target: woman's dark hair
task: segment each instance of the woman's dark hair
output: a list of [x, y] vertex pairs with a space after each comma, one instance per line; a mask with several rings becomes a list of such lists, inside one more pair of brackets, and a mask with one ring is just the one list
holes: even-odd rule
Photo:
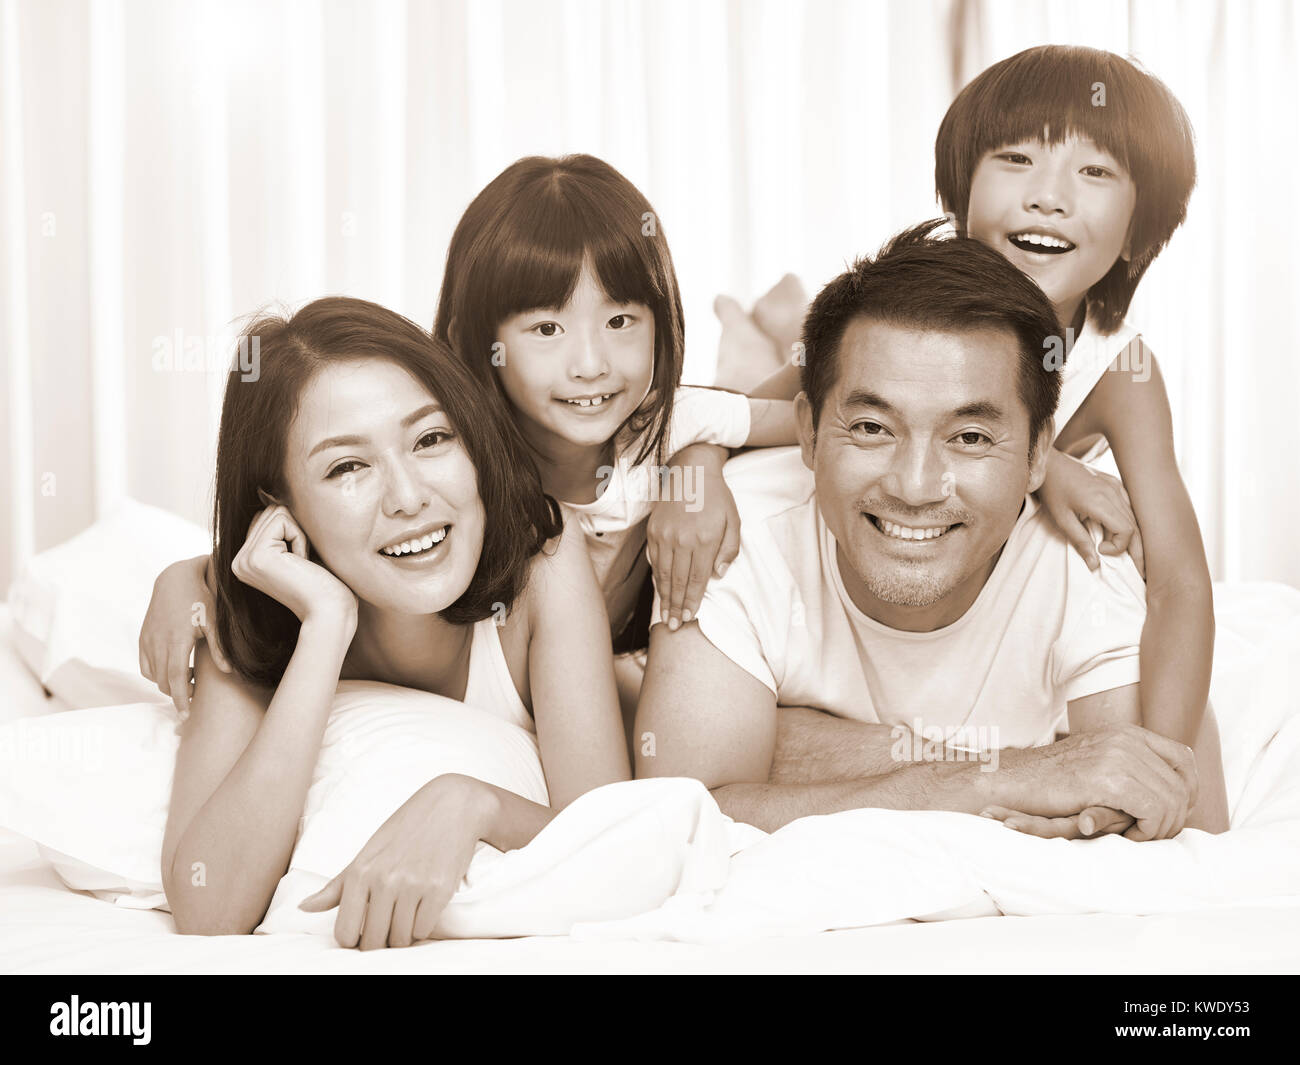
[[819, 424], [822, 407], [838, 376], [839, 349], [847, 326], [862, 316], [893, 325], [958, 333], [980, 328], [1001, 327], [1014, 332], [1019, 346], [1018, 394], [1029, 415], [1031, 457], [1041, 428], [1052, 418], [1059, 400], [1060, 376], [1048, 357], [1054, 342], [1059, 343], [1060, 329], [1051, 303], [1036, 283], [997, 251], [970, 237], [939, 238], [931, 235], [947, 221], [935, 218], [896, 235], [881, 249], [874, 260], [863, 256], [816, 295], [804, 322], [803, 337], [805, 361], [801, 371], [802, 387], [812, 407], [814, 426]]
[[935, 182], [943, 208], [955, 215], [959, 232], [966, 229], [971, 181], [977, 164], [987, 152], [1021, 141], [1043, 141], [1054, 146], [1072, 135], [1090, 138], [1125, 167], [1136, 187], [1130, 262], [1120, 259], [1087, 292], [1088, 312], [1102, 333], [1111, 333], [1120, 326], [1143, 274], [1183, 220], [1196, 177], [1193, 131], [1184, 109], [1163, 82], [1119, 55], [1093, 48], [1049, 45], [1027, 49], [984, 70], [957, 95], [941, 123], [935, 145]]
[[580, 153], [556, 158], [531, 156], [512, 163], [474, 198], [456, 227], [450, 243], [433, 334], [464, 358], [484, 382], [502, 388], [492, 365], [499, 324], [516, 313], [566, 305], [576, 287], [584, 261], [589, 258], [604, 293], [615, 302], [641, 302], [652, 308], [655, 326], [654, 370], [649, 397], [620, 429], [627, 428], [642, 442], [635, 464], [661, 455], [684, 357], [684, 315], [675, 273], [663, 228], [647, 199], [623, 175], [600, 159]]
[[495, 390], [484, 389], [459, 359], [413, 322], [370, 301], [333, 297], [313, 301], [288, 318], [264, 313], [249, 324], [240, 338], [241, 351], [227, 379], [218, 439], [213, 525], [215, 541], [213, 559], [219, 637], [233, 667], [247, 679], [268, 686], [278, 685], [296, 644], [300, 622], [288, 608], [238, 579], [231, 569], [254, 517], [264, 506], [258, 488], [281, 500], [290, 499], [285, 472], [288, 435], [304, 389], [315, 373], [332, 362], [362, 358], [384, 358], [406, 370], [438, 400], [470, 456], [485, 511], [484, 540], [474, 578], [462, 597], [439, 613], [448, 623], [469, 624], [492, 615], [496, 602], [510, 606], [526, 585], [530, 560], [563, 526], [558, 504], [543, 492], [535, 464], [527, 459], [513, 422]]

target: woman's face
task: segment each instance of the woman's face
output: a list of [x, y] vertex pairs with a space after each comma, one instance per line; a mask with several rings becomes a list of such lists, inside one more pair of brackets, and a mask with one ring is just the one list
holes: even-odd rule
[[365, 603], [403, 613], [430, 614], [446, 608], [459, 599], [473, 581], [483, 544], [485, 515], [473, 463], [437, 399], [401, 366], [386, 359], [369, 357], [326, 364], [305, 387], [287, 440], [286, 469], [290, 510], [324, 564]]

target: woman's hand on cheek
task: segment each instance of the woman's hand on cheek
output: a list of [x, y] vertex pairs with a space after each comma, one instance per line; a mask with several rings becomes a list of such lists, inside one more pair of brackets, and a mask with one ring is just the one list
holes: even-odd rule
[[739, 552], [740, 518], [734, 499], [721, 472], [727, 450], [709, 445], [690, 446], [675, 456], [663, 486], [670, 490], [655, 504], [647, 525], [648, 554], [661, 604], [661, 618], [673, 631], [696, 616], [710, 577], [722, 575]]
[[245, 542], [233, 561], [232, 570], [237, 578], [286, 606], [302, 622], [313, 616], [328, 616], [355, 624], [357, 601], [354, 593], [327, 569], [309, 559], [308, 539], [286, 506], [275, 504], [259, 512], [252, 521]]
[[374, 834], [350, 865], [319, 891], [298, 905], [306, 912], [320, 912], [339, 906], [334, 936], [341, 947], [368, 949], [408, 946], [431, 937], [438, 920], [461, 883], [490, 820], [492, 792], [477, 779], [448, 774], [430, 781], [397, 810]]

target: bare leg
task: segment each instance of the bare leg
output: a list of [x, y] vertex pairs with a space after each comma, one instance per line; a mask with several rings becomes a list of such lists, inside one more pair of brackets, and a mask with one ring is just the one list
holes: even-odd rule
[[745, 392], [780, 367], [782, 356], [770, 337], [763, 332], [734, 298], [720, 294], [714, 301], [714, 311], [722, 326], [715, 379], [715, 384]]
[[799, 342], [809, 302], [807, 295], [798, 277], [788, 273], [755, 303], [752, 314], [755, 323], [776, 345], [781, 355], [782, 362], [789, 362], [794, 352], [794, 345]]

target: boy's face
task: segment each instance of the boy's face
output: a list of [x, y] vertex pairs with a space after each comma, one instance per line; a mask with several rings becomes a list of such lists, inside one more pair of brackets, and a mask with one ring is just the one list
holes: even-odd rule
[[1053, 147], [1030, 139], [985, 153], [972, 176], [966, 233], [997, 249], [1038, 283], [1060, 313], [1072, 316], [1089, 288], [1107, 274], [1118, 258], [1130, 258], [1131, 225], [1136, 199], [1136, 186], [1117, 160], [1087, 137], [1070, 137]]

